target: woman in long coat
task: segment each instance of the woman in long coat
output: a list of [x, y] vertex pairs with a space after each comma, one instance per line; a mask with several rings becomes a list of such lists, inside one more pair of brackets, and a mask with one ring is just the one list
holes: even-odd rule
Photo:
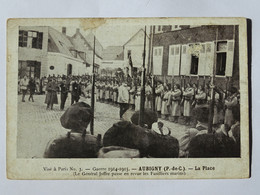
[[45, 109], [51, 108], [52, 111], [53, 107], [53, 104], [58, 104], [58, 100], [57, 95], [58, 86], [55, 79], [50, 80], [46, 87], [47, 95], [46, 93], [45, 103], [47, 104], [47, 108]]
[[174, 85], [174, 88], [172, 92], [171, 93], [172, 106], [171, 115], [171, 121], [177, 123], [178, 123], [178, 119], [181, 114], [180, 110], [182, 109], [180, 109], [181, 95], [182, 93], [180, 89], [180, 85], [179, 84], [175, 84], [177, 85]]

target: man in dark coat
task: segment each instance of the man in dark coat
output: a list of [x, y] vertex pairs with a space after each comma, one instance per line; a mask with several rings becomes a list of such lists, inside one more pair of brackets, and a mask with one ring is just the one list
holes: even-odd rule
[[69, 89], [67, 83], [66, 85], [66, 81], [64, 78], [60, 85], [61, 96], [61, 100], [60, 109], [63, 110], [64, 110], [64, 106], [68, 95], [68, 91]]
[[72, 83], [71, 99], [71, 105], [75, 102], [77, 103], [79, 101], [81, 93], [81, 88], [78, 82], [78, 80], [74, 80]]
[[30, 78], [28, 86], [29, 92], [30, 90], [30, 95], [28, 100], [30, 101], [32, 98], [32, 102], [34, 102], [33, 96], [35, 92], [36, 88], [36, 84], [34, 79], [32, 78]]
[[50, 106], [50, 108], [53, 109], [53, 104], [58, 104], [58, 100], [57, 95], [58, 86], [55, 79], [51, 79], [51, 77], [48, 83], [46, 88], [47, 94], [46, 93], [45, 103], [47, 104], [47, 108], [46, 108], [47, 110]]

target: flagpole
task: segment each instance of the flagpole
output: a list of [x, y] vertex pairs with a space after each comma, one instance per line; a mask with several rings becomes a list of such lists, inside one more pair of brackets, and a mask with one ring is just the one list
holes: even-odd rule
[[91, 102], [91, 107], [93, 115], [90, 126], [90, 129], [91, 135], [94, 135], [94, 114], [95, 98], [95, 68], [94, 70], [95, 64], [95, 37], [94, 35], [94, 40], [93, 55], [93, 62], [92, 77], [92, 87]]
[[145, 62], [146, 46], [146, 27], [145, 25], [144, 38], [144, 45], [143, 60], [142, 75], [141, 90], [140, 105], [139, 120], [138, 124], [143, 127], [144, 125], [144, 112], [145, 96]]
[[[209, 107], [209, 116], [208, 129], [208, 133], [213, 133], [213, 128], [212, 130], [213, 124], [214, 111], [215, 95], [215, 91], [213, 87], [211, 90], [211, 99]], [[214, 52], [214, 56], [213, 73], [211, 79], [211, 86], [214, 86], [216, 70], [217, 56], [217, 52], [216, 54], [217, 49], [218, 33], [218, 28], [217, 26], [216, 32], [216, 36]]]

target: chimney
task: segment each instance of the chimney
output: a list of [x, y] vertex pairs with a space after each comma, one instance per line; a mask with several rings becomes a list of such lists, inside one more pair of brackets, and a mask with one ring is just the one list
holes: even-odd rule
[[80, 33], [80, 29], [78, 27], [76, 30], [76, 33]]
[[66, 27], [62, 27], [62, 34], [66, 35]]

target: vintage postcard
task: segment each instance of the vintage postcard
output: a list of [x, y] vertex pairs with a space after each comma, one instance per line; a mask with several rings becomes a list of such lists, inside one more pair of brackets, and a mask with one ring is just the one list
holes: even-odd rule
[[250, 178], [249, 123], [247, 22], [245, 18], [69, 18], [58, 19], [42, 18], [26, 19], [8, 19], [7, 25], [7, 178], [12, 179], [169, 179], [218, 178]]

